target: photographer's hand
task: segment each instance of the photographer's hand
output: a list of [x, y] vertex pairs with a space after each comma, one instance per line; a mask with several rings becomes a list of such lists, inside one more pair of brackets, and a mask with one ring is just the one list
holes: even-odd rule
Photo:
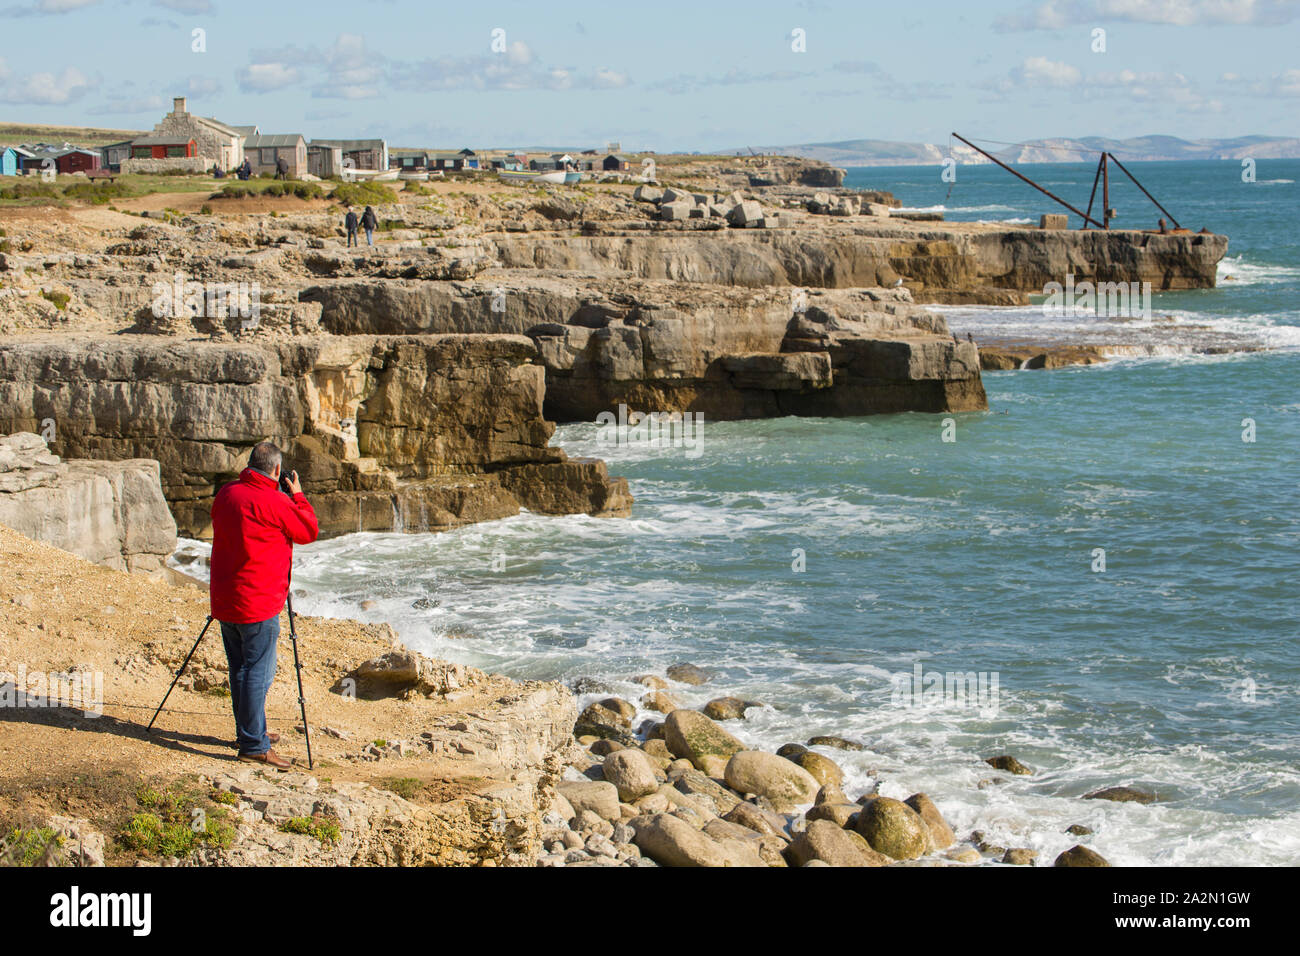
[[295, 495], [303, 493], [299, 480], [297, 471], [291, 471], [287, 478], [287, 481], [290, 492]]

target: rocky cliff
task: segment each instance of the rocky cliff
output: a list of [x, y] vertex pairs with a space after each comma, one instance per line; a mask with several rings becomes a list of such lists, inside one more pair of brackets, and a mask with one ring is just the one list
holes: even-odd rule
[[22, 432], [0, 438], [0, 523], [21, 533], [107, 567], [158, 575], [162, 572], [167, 558], [176, 548], [176, 526], [160, 489], [158, 462], [145, 459], [107, 461], [63, 460], [49, 452], [45, 439], [36, 434]]
[[517, 513], [521, 507], [548, 513], [625, 514], [631, 505], [624, 480], [610, 478], [602, 462], [571, 459], [548, 443], [554, 426], [542, 417], [544, 372], [531, 362], [537, 349], [529, 338], [517, 336], [450, 335], [442, 336], [322, 336], [260, 344], [178, 342], [134, 335], [98, 342], [31, 340], [0, 343], [0, 430], [27, 430], [52, 420], [64, 455], [113, 459], [152, 457], [160, 462], [162, 486], [182, 533], [198, 537], [208, 533], [208, 512], [217, 487], [239, 474], [253, 443], [268, 438], [281, 444], [316, 507], [325, 535], [364, 530], [436, 530]]
[[545, 416], [561, 421], [590, 420], [623, 404], [640, 411], [692, 411], [715, 420], [790, 415], [858, 415], [908, 410], [961, 411], [986, 407], [975, 346], [954, 341], [941, 317], [913, 305], [907, 289], [795, 290], [763, 284], [753, 289], [700, 282], [690, 283], [523, 271], [452, 283], [341, 280], [305, 289], [302, 299], [322, 305], [321, 325], [337, 334], [447, 333], [472, 328], [503, 334], [525, 334], [535, 341], [546, 378]]

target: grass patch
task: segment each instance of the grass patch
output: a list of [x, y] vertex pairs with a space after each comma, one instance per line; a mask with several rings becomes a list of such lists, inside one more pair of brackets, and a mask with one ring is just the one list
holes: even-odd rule
[[362, 205], [389, 204], [397, 201], [396, 192], [378, 183], [366, 181], [364, 182], [342, 183], [335, 188], [331, 196], [334, 200], [355, 205]]
[[135, 797], [140, 810], [133, 814], [118, 834], [118, 841], [125, 848], [150, 857], [183, 857], [202, 847], [226, 848], [234, 842], [235, 829], [224, 806], [225, 800], [215, 801], [213, 793], [198, 793], [178, 783], [160, 791], [146, 785], [139, 788]]
[[389, 778], [380, 783], [383, 788], [407, 800], [413, 799], [423, 787], [420, 781], [416, 778], [403, 777], [401, 778]]
[[40, 865], [58, 865], [61, 860], [61, 849], [64, 839], [49, 827], [39, 827], [25, 828], [15, 827], [8, 830], [0, 844], [0, 866], [30, 867]]
[[341, 832], [337, 822], [319, 814], [315, 814], [310, 817], [297, 817], [289, 819], [280, 825], [279, 830], [282, 832], [299, 834], [314, 837], [323, 846], [333, 846], [341, 838]]
[[43, 289], [40, 293], [41, 297], [54, 304], [59, 311], [65, 311], [70, 300], [70, 294], [62, 292], [55, 292]]

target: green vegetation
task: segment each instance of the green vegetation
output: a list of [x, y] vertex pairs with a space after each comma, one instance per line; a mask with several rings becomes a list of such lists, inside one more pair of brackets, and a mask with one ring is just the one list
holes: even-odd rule
[[134, 198], [156, 193], [195, 192], [211, 190], [212, 179], [205, 175], [155, 173], [122, 175], [111, 181], [90, 181], [82, 177], [61, 175], [51, 182], [30, 176], [22, 177], [0, 189], [0, 204], [25, 205], [64, 205], [70, 202], [99, 205], [118, 200]]
[[319, 814], [315, 814], [310, 817], [298, 817], [292, 818], [280, 825], [279, 830], [283, 832], [300, 834], [310, 836], [318, 840], [322, 846], [333, 846], [340, 838], [341, 832], [337, 822]]
[[134, 814], [118, 834], [118, 840], [125, 848], [147, 856], [167, 857], [174, 856], [182, 857], [201, 847], [225, 848], [233, 843], [235, 828], [228, 818], [228, 811], [217, 802], [212, 793], [206, 794], [189, 789], [183, 784], [177, 783], [161, 791], [142, 785], [135, 796], [141, 811]]
[[325, 191], [318, 183], [302, 181], [248, 180], [250, 181], [231, 183], [223, 186], [221, 190], [212, 194], [211, 199], [234, 198], [242, 198], [261, 195], [272, 196], [295, 196], [304, 200], [317, 199], [325, 197]]
[[0, 866], [32, 867], [43, 863], [47, 865], [57, 865], [61, 858], [60, 852], [64, 839], [49, 827], [22, 828], [15, 827], [8, 830], [0, 844]]
[[422, 790], [422, 783], [416, 778], [405, 777], [401, 778], [390, 778], [383, 781], [381, 787], [405, 799], [410, 800]]
[[70, 300], [70, 294], [61, 292], [55, 292], [48, 290], [41, 290], [41, 297], [54, 304], [59, 311], [65, 311]]
[[367, 181], [362, 182], [343, 183], [336, 187], [331, 196], [334, 200], [355, 205], [365, 205], [386, 204], [396, 202], [396, 195], [394, 191], [378, 183]]

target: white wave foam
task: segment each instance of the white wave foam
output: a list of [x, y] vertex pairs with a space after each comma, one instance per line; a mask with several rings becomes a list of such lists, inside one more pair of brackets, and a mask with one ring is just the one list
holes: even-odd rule
[[1300, 267], [1248, 262], [1243, 254], [1235, 257], [1225, 257], [1218, 263], [1216, 281], [1220, 285], [1276, 284], [1300, 280]]

